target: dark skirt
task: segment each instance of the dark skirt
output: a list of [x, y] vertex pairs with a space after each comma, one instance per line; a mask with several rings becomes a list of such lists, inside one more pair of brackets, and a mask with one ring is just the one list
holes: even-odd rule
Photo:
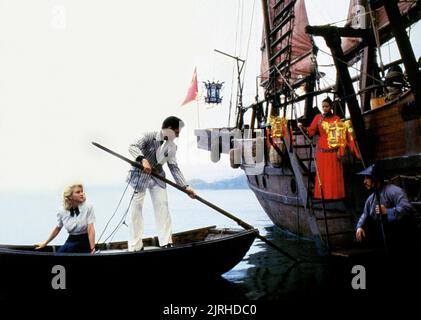
[[57, 252], [62, 253], [90, 253], [90, 246], [88, 234], [86, 233], [87, 234], [73, 235], [69, 235], [69, 236], [65, 243], [61, 246]]

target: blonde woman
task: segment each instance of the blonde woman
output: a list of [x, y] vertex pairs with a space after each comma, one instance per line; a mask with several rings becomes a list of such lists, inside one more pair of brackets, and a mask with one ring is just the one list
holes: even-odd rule
[[42, 249], [58, 235], [63, 225], [68, 232], [69, 236], [64, 245], [57, 251], [61, 253], [67, 252], [88, 253], [93, 253], [95, 250], [95, 231], [94, 227], [95, 219], [94, 211], [92, 205], [86, 203], [86, 198], [82, 184], [77, 183], [66, 187], [63, 193], [63, 209], [59, 210], [57, 217], [57, 225], [50, 234], [47, 240], [42, 243], [36, 245], [36, 249]]

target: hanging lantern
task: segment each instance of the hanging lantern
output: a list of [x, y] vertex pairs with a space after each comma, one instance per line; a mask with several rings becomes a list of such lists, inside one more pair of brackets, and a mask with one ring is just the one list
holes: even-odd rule
[[286, 118], [277, 116], [274, 116], [270, 115], [269, 121], [271, 128], [271, 135], [273, 139], [276, 138], [280, 139], [280, 138], [284, 137], [284, 135], [287, 130], [287, 122]]
[[322, 125], [323, 129], [325, 130], [328, 136], [328, 145], [330, 149], [342, 148], [346, 146], [346, 136], [347, 126], [341, 121], [336, 121], [332, 123], [327, 122], [323, 120]]
[[205, 102], [209, 104], [218, 104], [222, 102], [222, 97], [220, 96], [220, 92], [222, 88], [224, 82], [219, 83], [219, 81], [215, 83], [216, 82], [211, 82], [207, 81], [209, 82], [204, 82], [206, 89], [206, 91]]

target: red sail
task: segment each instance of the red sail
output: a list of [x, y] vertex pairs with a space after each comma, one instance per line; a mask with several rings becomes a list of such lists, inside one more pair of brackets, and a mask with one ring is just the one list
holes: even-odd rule
[[[380, 31], [389, 25], [389, 22], [385, 11], [383, 7], [382, 7], [376, 10], [375, 20], [377, 21], [377, 27]], [[417, 1], [400, 0], [398, 4], [401, 14], [402, 15], [403, 15], [407, 14], [409, 10], [413, 7], [417, 6]]]
[[311, 56], [313, 48], [312, 38], [306, 33], [305, 28], [309, 23], [306, 9], [304, 0], [297, 0], [294, 9], [295, 13], [295, 17], [292, 41], [292, 53], [291, 62], [292, 64], [291, 77], [294, 82], [298, 77], [310, 74], [313, 69], [313, 66], [311, 62]]
[[[367, 28], [367, 22], [369, 22], [369, 16], [366, 15], [365, 5], [366, 1], [364, 0], [351, 0], [349, 4], [347, 22], [345, 26], [350, 27], [363, 29]], [[361, 38], [342, 38], [342, 48], [345, 54], [352, 50], [358, 45], [359, 45], [362, 40]]]
[[[290, 77], [290, 82], [293, 83], [299, 78], [310, 74], [313, 69], [312, 59], [312, 39], [305, 31], [305, 27], [309, 24], [304, 0], [297, 0], [294, 6], [293, 25], [292, 29], [290, 65], [289, 70], [291, 74]], [[285, 6], [277, 6], [274, 4], [280, 0], [268, 0], [268, 16], [271, 30], [277, 27], [274, 23], [275, 17], [278, 13], [292, 1], [285, 1]], [[267, 50], [266, 46], [264, 44], [262, 50], [261, 73], [261, 83], [268, 79], [268, 73], [269, 66]], [[288, 23], [279, 30], [276, 38], [280, 38], [291, 30], [291, 29]], [[288, 58], [287, 53], [284, 53], [275, 59], [272, 65], [276, 65]], [[281, 50], [285, 47], [285, 42], [281, 42], [272, 49], [272, 55]], [[264, 35], [263, 39], [265, 39], [265, 29], [264, 31]]]
[[[366, 0], [351, 0], [350, 2], [346, 26], [351, 26], [355, 28], [366, 28], [370, 27], [371, 21], [370, 15], [366, 8]], [[392, 34], [388, 35], [383, 34], [385, 29], [389, 24], [387, 16], [383, 6], [376, 9], [372, 9], [376, 28], [378, 30], [382, 43], [392, 38]], [[361, 42], [361, 38], [342, 38], [342, 47], [345, 54], [349, 52], [357, 46]], [[401, 15], [405, 15], [411, 8], [417, 5], [415, 1], [400, 0], [398, 4], [401, 14]]]

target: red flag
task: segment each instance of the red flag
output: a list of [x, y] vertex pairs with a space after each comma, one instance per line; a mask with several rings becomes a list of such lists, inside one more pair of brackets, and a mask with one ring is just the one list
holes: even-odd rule
[[197, 76], [196, 69], [195, 67], [193, 75], [187, 95], [185, 99], [181, 105], [182, 106], [192, 101], [196, 100], [198, 92]]

